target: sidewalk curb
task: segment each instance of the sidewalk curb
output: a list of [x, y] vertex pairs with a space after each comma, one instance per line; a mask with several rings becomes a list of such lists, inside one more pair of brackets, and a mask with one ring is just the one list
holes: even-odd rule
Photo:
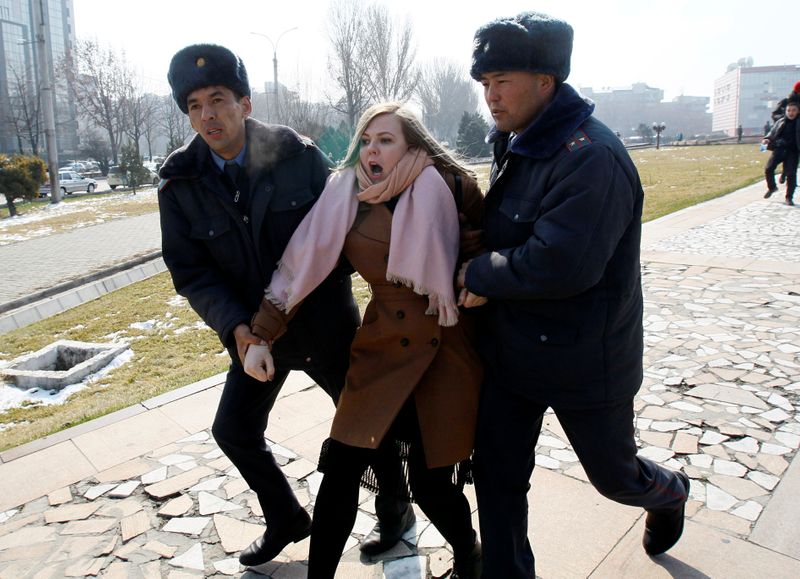
[[75, 307], [118, 289], [166, 271], [160, 250], [111, 267], [97, 273], [83, 276], [0, 306], [0, 335], [20, 328]]

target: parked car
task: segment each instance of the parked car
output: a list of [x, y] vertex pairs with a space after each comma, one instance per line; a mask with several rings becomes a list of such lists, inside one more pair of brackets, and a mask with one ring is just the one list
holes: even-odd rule
[[[111, 166], [108, 171], [107, 180], [109, 187], [113, 190], [120, 186], [126, 187], [129, 185], [128, 174], [123, 172], [119, 166]], [[148, 175], [146, 183], [150, 183], [154, 186], [158, 185], [160, 179], [156, 173], [151, 170], [146, 168], [148, 172]]]
[[[93, 193], [97, 186], [96, 180], [90, 178], [84, 177], [73, 171], [59, 171], [59, 184], [62, 194], [71, 194], [76, 191], [85, 191], [89, 193]], [[48, 196], [51, 192], [49, 182], [40, 187], [40, 197]]]
[[87, 173], [87, 168], [85, 164], [81, 162], [73, 162], [59, 168], [59, 171], [71, 171], [80, 174]]

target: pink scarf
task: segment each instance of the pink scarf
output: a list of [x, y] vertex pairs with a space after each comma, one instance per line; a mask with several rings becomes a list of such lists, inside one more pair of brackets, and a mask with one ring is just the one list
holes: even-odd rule
[[[340, 170], [330, 176], [321, 195], [294, 233], [265, 292], [266, 298], [287, 314], [320, 284], [338, 264], [346, 236], [354, 223], [359, 200], [374, 203], [384, 202], [401, 194], [393, 214], [387, 275], [387, 281], [402, 283], [417, 293], [428, 297], [429, 303], [426, 314], [437, 315], [440, 326], [454, 326], [458, 320], [453, 281], [459, 245], [459, 228], [456, 205], [451, 192], [425, 151], [413, 150], [406, 154], [383, 182], [372, 184], [361, 166]], [[358, 191], [357, 181], [362, 184], [363, 191]]]

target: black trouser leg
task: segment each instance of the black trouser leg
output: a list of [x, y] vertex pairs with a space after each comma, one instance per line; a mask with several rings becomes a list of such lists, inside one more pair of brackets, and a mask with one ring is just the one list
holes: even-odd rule
[[613, 405], [583, 410], [568, 410], [556, 408], [554, 410], [591, 483], [603, 496], [625, 505], [642, 507], [648, 510], [661, 509], [674, 509], [686, 501], [685, 487], [675, 472], [665, 468], [652, 461], [638, 456], [634, 436], [634, 421], [633, 400], [629, 399]]
[[777, 185], [775, 181], [775, 170], [779, 164], [783, 161], [784, 155], [781, 150], [774, 150], [771, 154], [765, 167], [765, 177], [767, 186], [769, 191], [777, 191]]
[[349, 446], [331, 439], [329, 443], [326, 468], [315, 503], [310, 544], [308, 579], [333, 579], [345, 544], [353, 527], [357, 513], [359, 486], [360, 479], [375, 451]]
[[301, 508], [287, 480], [266, 444], [264, 434], [267, 426], [269, 413], [288, 374], [288, 370], [277, 370], [274, 379], [268, 383], [261, 382], [247, 375], [241, 366], [233, 365], [229, 371], [213, 424], [212, 433], [218, 445], [239, 471], [244, 479], [256, 494], [263, 511], [267, 527], [279, 528], [288, 523]]
[[786, 199], [792, 201], [795, 190], [796, 189], [797, 181], [798, 156], [796, 152], [785, 155], [783, 163], [784, 172], [786, 175]]
[[542, 417], [546, 408], [505, 390], [488, 375], [482, 389], [474, 458], [475, 482], [483, 551], [483, 579], [533, 579], [535, 575], [535, 560], [528, 537], [528, 506], [527, 495], [535, 462], [535, 449], [542, 423]]

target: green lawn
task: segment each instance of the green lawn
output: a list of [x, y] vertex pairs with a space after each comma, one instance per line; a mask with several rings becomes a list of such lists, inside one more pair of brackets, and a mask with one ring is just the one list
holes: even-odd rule
[[[71, 310], [1, 336], [0, 358], [7, 360], [40, 348], [59, 338], [103, 343], [123, 336], [130, 341], [133, 356], [131, 360], [59, 406], [27, 406], [0, 414], [0, 423], [13, 425], [0, 432], [0, 449], [7, 449], [131, 405], [222, 371], [227, 367], [227, 356], [214, 333], [202, 325], [185, 300], [176, 297], [167, 273], [129, 286]], [[761, 178], [765, 156], [753, 145], [726, 145], [720, 146], [669, 148], [635, 151], [632, 156], [639, 170], [645, 190], [645, 221], [726, 193], [752, 183]], [[104, 214], [116, 218], [137, 214], [143, 205], [155, 209], [153, 200], [142, 203], [122, 194], [119, 203], [109, 204]], [[356, 275], [354, 289], [362, 308], [369, 298], [369, 289]], [[82, 215], [64, 215], [57, 218], [58, 228], [67, 228], [81, 223]], [[475, 166], [484, 191], [488, 180], [488, 166]], [[25, 211], [37, 209], [25, 205]], [[39, 225], [49, 225], [46, 219]]]

